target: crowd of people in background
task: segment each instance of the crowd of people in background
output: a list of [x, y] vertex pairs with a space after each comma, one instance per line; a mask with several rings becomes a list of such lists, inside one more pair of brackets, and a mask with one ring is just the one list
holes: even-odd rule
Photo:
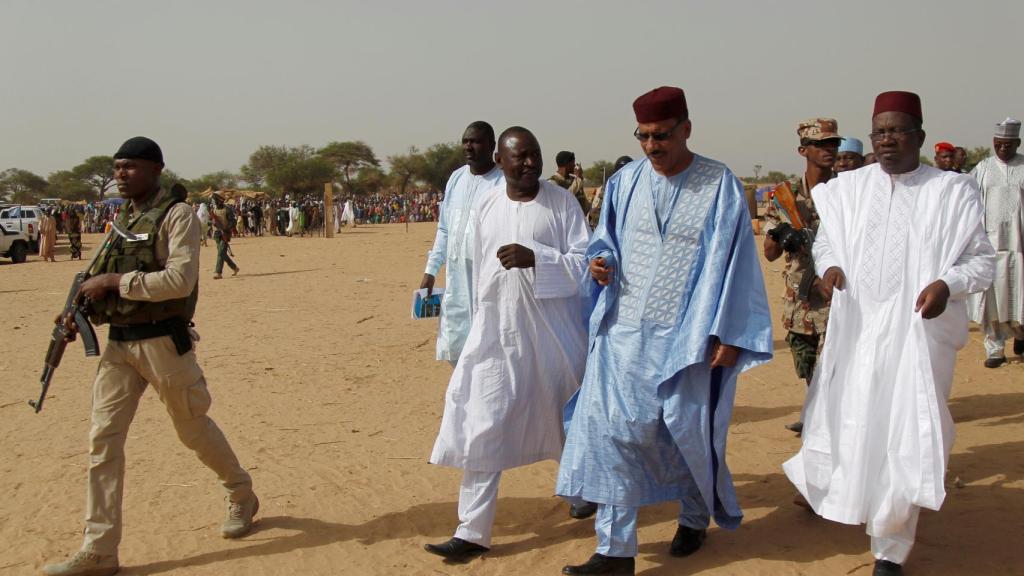
[[[261, 199], [241, 198], [227, 202], [236, 215], [234, 237], [271, 235], [278, 236], [324, 236], [326, 218], [323, 197], [318, 194], [286, 195], [280, 199]], [[341, 197], [334, 201], [336, 231], [343, 225], [383, 224], [413, 222], [432, 222], [437, 220], [444, 193], [418, 190], [403, 194], [395, 192], [374, 194], [358, 198]], [[202, 202], [193, 205], [198, 212]], [[208, 227], [207, 234], [212, 234]]]
[[[324, 237], [326, 219], [323, 196], [319, 194], [287, 195], [280, 199], [240, 197], [226, 201], [231, 214], [232, 237], [280, 236]], [[437, 221], [441, 203], [444, 198], [443, 192], [417, 189], [403, 194], [396, 192], [383, 192], [356, 198], [341, 196], [334, 199], [334, 226], [336, 234], [344, 226]], [[81, 234], [108, 233], [122, 206], [120, 199], [108, 199], [103, 202], [51, 204], [41, 205], [39, 255], [43, 261], [55, 261], [54, 250], [58, 237], [66, 234], [70, 248], [71, 259], [81, 259]], [[191, 202], [204, 227], [202, 242], [205, 247], [214, 236], [214, 226], [210, 215], [214, 208], [214, 199]]]

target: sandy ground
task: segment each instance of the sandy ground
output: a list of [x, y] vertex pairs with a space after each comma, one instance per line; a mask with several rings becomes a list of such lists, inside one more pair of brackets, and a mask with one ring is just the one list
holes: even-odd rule
[[[450, 368], [433, 360], [436, 322], [409, 320], [409, 294], [418, 285], [434, 225], [360, 227], [335, 238], [242, 238], [233, 245], [243, 274], [212, 282], [214, 248], [204, 249], [197, 326], [203, 338], [197, 351], [214, 397], [212, 413], [253, 475], [262, 504], [256, 532], [237, 542], [218, 537], [225, 504], [215, 478], [179, 443], [155, 393], [145, 395], [129, 437], [124, 539], [119, 553], [125, 575], [313, 574], [557, 574], [563, 564], [582, 562], [594, 551], [592, 522], [569, 519], [566, 505], [552, 495], [556, 463], [548, 462], [506, 472], [502, 484], [492, 553], [465, 565], [448, 565], [421, 550], [422, 543], [447, 539], [455, 527], [459, 472], [426, 463], [438, 427]], [[0, 576], [35, 573], [43, 564], [60, 559], [79, 547], [83, 513], [90, 387], [97, 363], [74, 344], [55, 378], [44, 411], [36, 416], [24, 401], [35, 396], [51, 319], [64, 301], [69, 280], [81, 264], [67, 261], [67, 243], [60, 241], [55, 265], [33, 259], [19, 266], [0, 259], [0, 303], [4, 343], [0, 363], [0, 430], [4, 453], [0, 467]], [[863, 528], [825, 522], [790, 504], [794, 493], [779, 467], [800, 445], [782, 425], [797, 418], [804, 393], [777, 325], [776, 360], [742, 377], [729, 445], [729, 459], [746, 519], [736, 532], [712, 528], [703, 551], [688, 559], [668, 555], [677, 510], [671, 503], [642, 510], [637, 573], [649, 576], [673, 574], [870, 574], [871, 558]], [[951, 408], [959, 429], [947, 482], [949, 495], [941, 513], [924, 512], [907, 574], [1024, 574], [1019, 540], [1024, 530], [1024, 367], [1020, 360], [996, 370], [984, 370], [981, 336], [975, 327], [958, 364]], [[777, 311], [781, 290], [777, 264], [766, 264], [770, 299]], [[87, 258], [99, 238], [86, 236]]]

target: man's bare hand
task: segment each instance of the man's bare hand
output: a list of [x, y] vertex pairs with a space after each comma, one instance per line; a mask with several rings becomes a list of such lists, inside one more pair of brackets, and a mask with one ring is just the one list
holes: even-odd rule
[[530, 268], [535, 266], [535, 256], [533, 251], [519, 244], [511, 244], [500, 247], [497, 253], [497, 257], [505, 269], [518, 268]]
[[73, 314], [70, 313], [66, 315], [57, 314], [54, 319], [54, 325], [62, 325], [67, 334], [64, 338], [64, 341], [69, 343], [75, 341], [78, 330], [78, 327]]
[[604, 257], [599, 257], [590, 261], [589, 270], [592, 278], [601, 286], [606, 286], [610, 283], [614, 269], [608, 266]]
[[91, 277], [82, 284], [79, 291], [80, 297], [84, 297], [94, 301], [102, 300], [108, 291], [119, 289], [121, 274], [113, 273], [107, 273]]
[[942, 314], [946, 308], [950, 294], [948, 285], [943, 280], [938, 280], [925, 287], [918, 297], [916, 303], [915, 312], [920, 312], [924, 319], [932, 319]]
[[425, 273], [420, 285], [419, 288], [427, 290], [426, 295], [428, 298], [431, 296], [435, 281], [435, 277], [429, 273]]
[[839, 266], [834, 266], [829, 268], [819, 282], [816, 283], [826, 303], [830, 303], [835, 289], [843, 290], [845, 285], [845, 275]]
[[711, 351], [710, 355], [712, 368], [723, 367], [731, 367], [735, 366], [738, 358], [739, 349], [733, 346], [723, 344], [715, 338], [711, 346]]

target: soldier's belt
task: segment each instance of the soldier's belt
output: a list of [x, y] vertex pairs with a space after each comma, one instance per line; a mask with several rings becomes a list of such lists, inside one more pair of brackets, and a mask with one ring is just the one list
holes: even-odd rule
[[181, 318], [173, 318], [164, 321], [146, 324], [124, 325], [111, 325], [109, 331], [109, 340], [116, 341], [139, 341], [164, 336], [171, 336], [179, 355], [182, 355], [192, 349], [191, 337], [188, 331], [189, 322]]

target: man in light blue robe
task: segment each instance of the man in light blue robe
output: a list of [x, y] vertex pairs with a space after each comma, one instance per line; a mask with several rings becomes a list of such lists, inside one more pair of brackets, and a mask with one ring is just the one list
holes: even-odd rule
[[670, 551], [684, 557], [700, 548], [711, 516], [724, 528], [737, 528], [742, 517], [725, 459], [727, 430], [731, 418], [737, 375], [772, 358], [770, 313], [741, 183], [724, 164], [689, 152], [686, 145], [691, 128], [682, 89], [661, 87], [640, 97], [633, 103], [639, 125], [635, 133], [648, 158], [628, 164], [608, 181], [600, 221], [587, 251], [591, 278], [585, 279], [584, 290], [590, 305], [590, 349], [583, 386], [565, 410], [570, 421], [558, 476], [557, 493], [573, 502], [583, 500], [599, 503], [596, 521], [597, 551], [586, 564], [562, 568], [565, 574], [634, 574], [638, 507], [668, 500], [681, 501], [678, 529]]
[[493, 129], [487, 122], [475, 121], [467, 127], [462, 137], [462, 145], [467, 164], [451, 174], [446, 186], [444, 199], [441, 205], [437, 231], [433, 248], [429, 253], [425, 272], [420, 288], [426, 289], [429, 296], [442, 265], [446, 265], [446, 287], [442, 300], [436, 349], [437, 360], [447, 360], [452, 366], [456, 364], [464, 346], [472, 323], [473, 272], [474, 205], [480, 193], [505, 183], [503, 174], [494, 161], [495, 138]]

